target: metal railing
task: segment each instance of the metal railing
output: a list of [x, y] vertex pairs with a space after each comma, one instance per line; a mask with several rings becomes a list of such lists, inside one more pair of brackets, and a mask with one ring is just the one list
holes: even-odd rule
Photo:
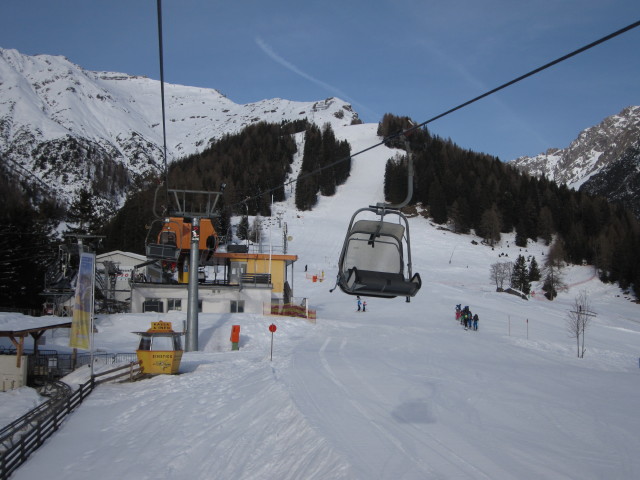
[[[60, 353], [55, 350], [39, 350], [36, 356], [31, 348], [22, 353], [28, 357], [27, 377], [30, 385], [40, 385], [46, 382], [54, 381], [70, 373], [79, 367], [90, 364], [92, 356], [90, 353], [79, 353], [75, 355], [70, 353]], [[117, 364], [137, 361], [137, 357], [136, 353], [93, 353], [94, 365], [113, 365]], [[0, 347], [0, 355], [17, 355], [16, 348], [6, 348]]]
[[80, 404], [93, 389], [95, 385], [92, 379], [79, 387], [75, 392], [61, 395], [51, 399], [44, 403], [3, 429], [0, 438], [0, 480], [6, 480], [21, 465], [27, 460], [29, 456], [43, 444], [45, 440], [55, 433], [66, 417], [70, 413]]
[[62, 382], [49, 382], [42, 393], [51, 397], [50, 399], [0, 430], [0, 480], [7, 480], [12, 473], [30, 457], [49, 437], [55, 433], [69, 414], [79, 406], [98, 384], [122, 378], [128, 375], [130, 382], [140, 375], [140, 363], [136, 361], [95, 375], [76, 390], [72, 392], [70, 387]]
[[[32, 383], [36, 384], [61, 378], [82, 366], [89, 365], [92, 357], [90, 353], [70, 354], [63, 354], [59, 353], [54, 350], [39, 351], [37, 356], [30, 353], [28, 360], [28, 377]], [[137, 360], [136, 353], [93, 353], [94, 365], [111, 365], [128, 362], [133, 362]]]
[[263, 303], [263, 315], [273, 315], [294, 317], [306, 319], [312, 323], [316, 323], [317, 314], [315, 309], [310, 309], [308, 303], [307, 298], [292, 298], [290, 303], [273, 301], [270, 303]]
[[271, 286], [271, 274], [262, 274], [258, 273], [252, 274], [246, 273], [241, 275], [241, 284], [244, 286], [251, 285], [255, 286], [260, 285]]

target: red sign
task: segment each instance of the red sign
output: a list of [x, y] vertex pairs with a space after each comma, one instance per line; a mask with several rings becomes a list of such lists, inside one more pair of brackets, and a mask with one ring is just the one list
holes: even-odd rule
[[271, 324], [269, 327], [269, 331], [272, 333], [276, 332], [277, 328], [275, 324]]

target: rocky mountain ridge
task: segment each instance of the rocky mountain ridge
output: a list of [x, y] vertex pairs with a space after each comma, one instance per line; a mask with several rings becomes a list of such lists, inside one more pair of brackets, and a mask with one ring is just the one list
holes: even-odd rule
[[[0, 48], [0, 165], [7, 175], [14, 175], [24, 184], [39, 186], [68, 205], [77, 200], [82, 189], [89, 189], [97, 198], [97, 202], [109, 211], [117, 209], [129, 192], [148, 177], [162, 171], [164, 165], [160, 82], [144, 77], [121, 73], [88, 71], [60, 56], [39, 55], [33, 56], [24, 55], [17, 51]], [[298, 102], [280, 99], [269, 99], [243, 105], [235, 103], [216, 90], [178, 85], [165, 84], [167, 158], [169, 162], [203, 150], [223, 135], [236, 133], [248, 125], [262, 121], [277, 123], [305, 119], [320, 126], [330, 122], [333, 128], [359, 122], [358, 115], [348, 103], [336, 98], [310, 102]]]
[[606, 118], [600, 124], [583, 130], [575, 140], [567, 148], [561, 149], [554, 148], [533, 157], [520, 157], [508, 163], [533, 176], [539, 177], [543, 175], [559, 184], [565, 184], [571, 188], [578, 189], [591, 178], [595, 177], [608, 166], [618, 161], [627, 155], [630, 150], [638, 146], [640, 139], [640, 106], [631, 106], [624, 109], [619, 113]]
[[594, 195], [600, 195], [631, 210], [640, 219], [640, 106], [631, 106], [624, 109], [619, 113], [606, 118], [600, 124], [586, 129], [565, 149], [552, 149], [533, 157], [520, 157], [510, 163], [520, 170], [536, 177], [543, 175], [559, 184], [565, 184], [570, 187]]

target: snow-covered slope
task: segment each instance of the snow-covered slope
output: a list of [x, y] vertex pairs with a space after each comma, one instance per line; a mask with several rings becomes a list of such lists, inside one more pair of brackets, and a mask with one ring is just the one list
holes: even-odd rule
[[539, 177], [543, 175], [559, 184], [564, 184], [576, 189], [606, 166], [617, 161], [625, 155], [629, 149], [640, 142], [640, 106], [630, 106], [619, 113], [608, 117], [599, 124], [586, 129], [566, 149], [558, 149], [554, 148], [533, 157], [521, 157], [510, 162], [514, 166], [530, 175]]
[[[67, 202], [76, 197], [78, 190], [84, 187], [104, 195], [112, 195], [115, 202], [121, 199], [127, 188], [150, 173], [157, 173], [163, 164], [162, 150], [163, 140], [160, 83], [154, 80], [120, 73], [87, 71], [63, 57], [46, 55], [26, 56], [15, 50], [0, 49], [0, 154], [12, 168], [19, 165], [44, 181]], [[321, 126], [328, 122], [336, 128], [358, 121], [358, 117], [349, 104], [335, 98], [312, 102], [296, 102], [280, 99], [270, 99], [244, 105], [236, 104], [216, 90], [165, 84], [165, 94], [168, 162], [202, 150], [225, 134], [237, 132], [246, 126], [259, 121], [278, 122], [305, 118]], [[113, 184], [113, 176], [123, 177], [121, 184]]]
[[[546, 246], [534, 243], [521, 250], [508, 235], [494, 249], [471, 241], [480, 239], [443, 230], [420, 217], [410, 218], [414, 270], [421, 274], [424, 286], [412, 301], [368, 298], [367, 313], [355, 312], [355, 298], [331, 289], [349, 217], [356, 209], [381, 200], [385, 160], [395, 152], [380, 146], [354, 158], [352, 174], [334, 197], [322, 198], [312, 212], [296, 212], [289, 201], [274, 205], [288, 226], [289, 252], [300, 256], [290, 280], [296, 297], [307, 297], [318, 318], [315, 325], [299, 319], [246, 314], [200, 314], [199, 352], [185, 353], [179, 376], [163, 376], [131, 384], [100, 385], [68, 420], [12, 477], [18, 480], [38, 478], [65, 479], [155, 478], [296, 480], [331, 479], [365, 480], [482, 479], [631, 479], [640, 478], [640, 430], [638, 374], [639, 308], [614, 286], [601, 284], [589, 266], [566, 267], [563, 278], [567, 286], [552, 303], [536, 292], [528, 301], [496, 291], [488, 276], [491, 263], [533, 255], [543, 264]], [[106, 315], [97, 318], [96, 348], [107, 352], [135, 350], [138, 338], [130, 332], [147, 329], [151, 321], [165, 319], [181, 326], [186, 312]], [[586, 333], [586, 357], [577, 359], [575, 342], [564, 325], [576, 295], [586, 289], [596, 316]], [[378, 142], [373, 124], [341, 128], [339, 137], [348, 139], [355, 151]], [[454, 306], [461, 303], [480, 315], [479, 332], [465, 331], [454, 319]], [[232, 324], [241, 325], [240, 351], [232, 351], [229, 337]], [[47, 348], [64, 348], [68, 340], [62, 332], [47, 337]], [[0, 394], [0, 418], [9, 407], [12, 394]], [[29, 395], [16, 395], [16, 408], [21, 414]], [[314, 282], [306, 276], [325, 272], [325, 282]], [[277, 324], [270, 361], [271, 335], [267, 326]], [[0, 325], [13, 321], [15, 314], [1, 314]], [[76, 383], [83, 371], [67, 381]]]

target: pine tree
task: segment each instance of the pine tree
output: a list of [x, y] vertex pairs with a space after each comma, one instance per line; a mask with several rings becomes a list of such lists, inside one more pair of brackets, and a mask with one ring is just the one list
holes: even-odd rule
[[527, 248], [527, 240], [528, 240], [526, 231], [526, 227], [525, 222], [521, 219], [518, 223], [516, 229], [515, 242], [516, 246], [523, 248]]
[[248, 217], [246, 216], [242, 216], [241, 220], [236, 230], [236, 235], [238, 239], [243, 240], [247, 239], [248, 237], [249, 224]]
[[542, 238], [547, 246], [551, 244], [553, 231], [554, 231], [553, 222], [553, 216], [549, 207], [545, 206], [540, 210], [538, 221], [539, 233], [539, 237]]
[[84, 234], [93, 233], [96, 227], [95, 223], [96, 219], [96, 211], [92, 195], [88, 190], [83, 188], [79, 193], [78, 197], [70, 206], [67, 218], [69, 222], [76, 224], [77, 226], [69, 229], [68, 233], [79, 233]]
[[468, 219], [469, 213], [469, 208], [465, 198], [461, 197], [455, 200], [449, 210], [449, 214], [452, 224], [455, 233], [462, 233], [464, 234], [469, 233], [469, 223]]
[[406, 198], [407, 192], [407, 168], [403, 161], [403, 157], [396, 155], [396, 156], [388, 160], [385, 167], [384, 195], [386, 201], [393, 204], [397, 204], [401, 202]]
[[536, 260], [535, 257], [532, 257], [529, 267], [528, 274], [528, 278], [530, 282], [539, 281], [541, 277], [541, 274]]
[[501, 238], [500, 231], [501, 227], [500, 218], [496, 207], [494, 204], [493, 207], [487, 210], [482, 214], [480, 227], [481, 229], [481, 235], [490, 246], [494, 246]]
[[430, 187], [429, 202], [429, 212], [434, 222], [438, 224], [444, 224], [447, 220], [447, 215], [446, 200], [443, 189], [437, 179], [433, 181]]
[[531, 285], [528, 274], [527, 269], [525, 257], [521, 255], [519, 255], [513, 267], [511, 281], [511, 286], [516, 289], [526, 294], [530, 294]]

